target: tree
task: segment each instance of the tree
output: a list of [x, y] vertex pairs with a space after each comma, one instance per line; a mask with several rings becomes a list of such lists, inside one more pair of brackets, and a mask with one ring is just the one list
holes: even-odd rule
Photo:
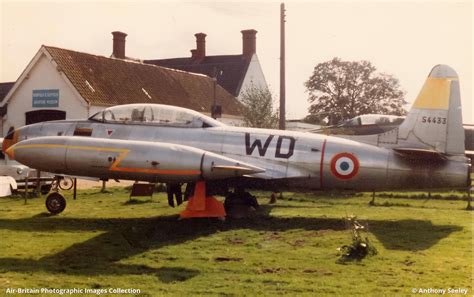
[[407, 103], [404, 98], [405, 92], [400, 89], [399, 81], [391, 75], [376, 72], [376, 68], [368, 61], [361, 61], [357, 62], [343, 61], [336, 57], [329, 61], [321, 63], [315, 66], [313, 73], [305, 84], [309, 96], [308, 100], [311, 104], [309, 108], [309, 112], [312, 117], [317, 116], [328, 119], [328, 124], [335, 124], [343, 120], [349, 119], [359, 115], [373, 113], [380, 114], [403, 115], [407, 113], [402, 106]]
[[260, 87], [252, 84], [247, 88], [245, 89], [242, 95], [241, 100], [244, 106], [243, 109], [244, 125], [249, 127], [264, 128], [278, 128], [278, 111], [274, 111], [272, 94], [269, 89], [265, 87]]

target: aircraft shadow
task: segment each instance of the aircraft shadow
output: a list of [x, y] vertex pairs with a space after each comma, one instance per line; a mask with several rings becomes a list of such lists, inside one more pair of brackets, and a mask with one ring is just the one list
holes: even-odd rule
[[[36, 271], [50, 271], [56, 273], [87, 275], [98, 275], [155, 274], [163, 283], [184, 281], [199, 274], [198, 270], [181, 267], [153, 267], [146, 265], [123, 264], [118, 261], [151, 250], [156, 250], [169, 245], [175, 245], [220, 232], [243, 229], [272, 232], [299, 229], [315, 231], [322, 230], [344, 231], [346, 227], [343, 219], [325, 218], [308, 218], [302, 217], [282, 218], [270, 216], [272, 206], [262, 206], [260, 211], [246, 219], [219, 221], [212, 219], [177, 220], [178, 215], [149, 218], [125, 219], [92, 219], [86, 218], [36, 217], [16, 220], [0, 219], [0, 229], [37, 232], [66, 231], [95, 231], [104, 232], [86, 241], [74, 244], [60, 252], [37, 259], [0, 258], [0, 272], [9, 271], [27, 272]], [[433, 226], [430, 221], [410, 220], [401, 221], [369, 221], [370, 230], [386, 249], [409, 250], [415, 251], [427, 249], [451, 233], [463, 229], [458, 226]]]
[[437, 243], [442, 239], [448, 237], [451, 233], [463, 230], [462, 226], [452, 225], [433, 225], [431, 221], [425, 220], [419, 220], [407, 219], [409, 220], [389, 221], [369, 221], [369, 227], [370, 231], [383, 245], [386, 249], [391, 250], [419, 251], [428, 249]]

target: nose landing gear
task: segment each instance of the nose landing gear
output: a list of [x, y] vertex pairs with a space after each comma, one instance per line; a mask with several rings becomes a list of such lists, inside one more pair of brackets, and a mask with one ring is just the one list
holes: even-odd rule
[[64, 196], [57, 192], [52, 192], [47, 196], [45, 204], [47, 209], [51, 214], [55, 215], [61, 213], [66, 207], [66, 201], [64, 197]]
[[66, 207], [66, 200], [63, 195], [59, 193], [59, 190], [70, 190], [75, 184], [75, 179], [68, 177], [62, 177], [58, 176], [52, 181], [51, 188], [52, 192], [47, 196], [45, 204], [47, 209], [52, 215], [56, 215], [64, 211]]

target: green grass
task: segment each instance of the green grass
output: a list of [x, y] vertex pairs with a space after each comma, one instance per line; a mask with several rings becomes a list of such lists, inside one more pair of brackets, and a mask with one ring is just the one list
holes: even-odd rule
[[[152, 200], [142, 198], [132, 203], [128, 203], [128, 194], [122, 189], [111, 189], [109, 193], [100, 194], [97, 190], [79, 191], [78, 200], [69, 199], [65, 212], [57, 216], [49, 216], [44, 209], [44, 199], [31, 199], [25, 206], [22, 198], [0, 198], [0, 295], [5, 294], [7, 288], [136, 288], [142, 290], [140, 296], [160, 296], [164, 295], [185, 296], [194, 295], [269, 296], [280, 295], [303, 296], [411, 296], [411, 288], [469, 288], [468, 296], [473, 296], [473, 212], [465, 211], [466, 202], [461, 200], [376, 198], [376, 206], [368, 206], [370, 194], [353, 196], [333, 194], [319, 195], [288, 193], [274, 206], [267, 205], [269, 193], [257, 193], [262, 208], [247, 219], [229, 219], [224, 222], [210, 219], [178, 220], [178, 214], [184, 207], [168, 208], [164, 194], [155, 194]], [[345, 228], [343, 217], [353, 214], [369, 226], [369, 238], [378, 250], [378, 255], [359, 261], [339, 265], [337, 248], [350, 242], [350, 233]]]

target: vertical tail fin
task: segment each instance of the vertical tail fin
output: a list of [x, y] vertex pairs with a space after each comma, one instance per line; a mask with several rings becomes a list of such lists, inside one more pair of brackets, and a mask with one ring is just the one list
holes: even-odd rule
[[460, 154], [464, 155], [465, 150], [464, 145], [464, 130], [462, 124], [462, 115], [459, 84], [457, 73], [453, 69], [446, 65], [437, 65], [431, 71], [425, 83], [405, 120], [400, 126], [398, 130], [398, 142], [416, 148], [423, 148], [432, 150], [446, 154]]

